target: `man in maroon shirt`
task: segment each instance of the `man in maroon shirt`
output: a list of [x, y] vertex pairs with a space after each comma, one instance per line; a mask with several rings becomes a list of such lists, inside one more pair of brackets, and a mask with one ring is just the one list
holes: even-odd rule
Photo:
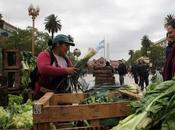
[[170, 40], [171, 38], [172, 44], [172, 50], [168, 53], [171, 53], [167, 55], [169, 56], [167, 57], [164, 65], [163, 76], [164, 81], [169, 80], [170, 80], [174, 77], [175, 73], [175, 20], [173, 20], [168, 24], [167, 29], [167, 34], [169, 38]]
[[[50, 53], [47, 51], [42, 51], [38, 56], [36, 61], [37, 65], [39, 78], [37, 82], [35, 83], [34, 96], [35, 99], [39, 99], [46, 91], [54, 91], [54, 90], [62, 79], [66, 77], [64, 76], [75, 74], [77, 69], [74, 67], [73, 66], [70, 60], [66, 57], [67, 51], [68, 51], [70, 46], [74, 46], [75, 45], [68, 37], [68, 36], [61, 34], [59, 34], [53, 39], [52, 44], [52, 48]], [[71, 90], [67, 90], [66, 86], [61, 86], [60, 88], [59, 86], [58, 92], [62, 93], [63, 92], [69, 91]], [[52, 64], [51, 61], [51, 54], [54, 58], [54, 62]]]

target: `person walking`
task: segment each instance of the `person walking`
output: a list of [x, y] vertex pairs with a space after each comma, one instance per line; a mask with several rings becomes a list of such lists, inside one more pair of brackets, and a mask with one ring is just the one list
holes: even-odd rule
[[131, 68], [131, 73], [133, 77], [136, 84], [140, 83], [139, 82], [138, 68], [138, 66], [137, 62], [133, 64]]
[[119, 65], [117, 69], [119, 75], [119, 79], [120, 85], [124, 85], [124, 76], [126, 75], [127, 71], [127, 70], [126, 66], [122, 60], [119, 60]]
[[[142, 58], [138, 60], [139, 64], [138, 62], [138, 67], [139, 81], [139, 86], [140, 86], [142, 91], [145, 89], [143, 88], [147, 88], [146, 87], [149, 83], [149, 77], [148, 79], [149, 75], [149, 66], [145, 63], [143, 59]], [[145, 87], [144, 85], [145, 83]]]

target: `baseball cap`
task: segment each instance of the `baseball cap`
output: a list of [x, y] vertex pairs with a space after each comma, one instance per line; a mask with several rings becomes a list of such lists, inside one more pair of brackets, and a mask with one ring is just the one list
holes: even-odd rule
[[63, 42], [72, 46], [75, 46], [75, 44], [71, 41], [67, 35], [61, 34], [57, 34], [59, 35], [55, 36], [52, 42], [54, 44], [58, 43]]

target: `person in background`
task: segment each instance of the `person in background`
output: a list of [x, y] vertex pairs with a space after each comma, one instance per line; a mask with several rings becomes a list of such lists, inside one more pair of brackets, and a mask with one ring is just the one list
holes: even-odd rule
[[174, 45], [175, 41], [175, 19], [173, 20], [169, 23], [168, 24], [167, 29], [166, 27], [168, 37], [172, 43], [171, 42], [172, 46], [172, 49], [168, 54], [166, 59], [165, 62], [163, 70], [163, 79], [164, 81], [169, 80], [170, 80], [174, 77], [175, 73], [175, 43]]
[[120, 85], [124, 85], [124, 76], [126, 75], [127, 71], [127, 70], [126, 66], [122, 60], [119, 60], [119, 65], [117, 69], [119, 75], [119, 79]]
[[131, 68], [131, 73], [133, 77], [136, 84], [140, 83], [139, 82], [138, 68], [138, 65], [136, 60], [136, 63], [133, 64]]
[[[45, 51], [40, 52], [36, 60], [38, 71], [38, 80], [35, 84], [34, 95], [34, 99], [38, 99], [42, 96], [43, 96], [45, 92], [50, 91], [54, 91], [57, 86], [61, 80], [65, 77], [69, 75], [75, 74], [77, 70], [72, 64], [68, 57], [66, 55], [70, 47], [75, 45], [73, 42], [69, 40], [68, 36], [67, 36], [63, 34], [59, 34], [53, 39], [52, 44], [51, 52]], [[65, 82], [65, 86], [60, 86], [58, 90], [57, 89], [58, 93], [66, 92], [70, 92], [70, 89], [68, 90], [67, 91], [66, 84]], [[53, 56], [54, 60], [53, 63], [50, 62], [52, 62], [51, 60]]]
[[172, 49], [173, 42], [169, 35], [168, 36], [168, 32], [166, 35], [166, 39], [168, 44], [165, 50], [165, 54], [166, 58], [167, 59], [171, 53], [173, 48]]
[[114, 72], [114, 70], [112, 66], [109, 61], [106, 61], [106, 67], [109, 67], [112, 71], [113, 74]]
[[[149, 66], [145, 63], [143, 59], [142, 58], [138, 60], [138, 67], [139, 81], [139, 87], [140, 85], [142, 92], [144, 89], [145, 87], [146, 89], [146, 87], [149, 83], [148, 76], [149, 78]], [[144, 87], [144, 83], [146, 86]]]

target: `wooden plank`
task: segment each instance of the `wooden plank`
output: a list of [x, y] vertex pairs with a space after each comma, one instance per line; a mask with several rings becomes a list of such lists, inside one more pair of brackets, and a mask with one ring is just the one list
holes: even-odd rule
[[111, 74], [112, 72], [112, 70], [95, 70], [94, 69], [93, 74]]
[[49, 102], [51, 98], [54, 94], [53, 92], [49, 92], [47, 93], [38, 100], [33, 103], [36, 104], [40, 104], [44, 106], [45, 105], [49, 105]]
[[10, 91], [14, 91], [20, 89], [20, 81], [21, 79], [20, 74], [20, 70], [18, 69], [14, 69], [16, 70], [3, 70], [3, 75], [7, 78], [7, 82], [8, 90]]
[[75, 105], [53, 106], [48, 106], [44, 107], [42, 114], [34, 114], [33, 117], [35, 123], [50, 122], [59, 122], [68, 121], [87, 120], [99, 119], [115, 117], [120, 117], [127, 116], [130, 112], [130, 111], [127, 105], [131, 102], [122, 102], [120, 103], [115, 103], [97, 104], [79, 105]]
[[109, 130], [109, 128], [102, 126], [90, 126], [88, 127], [80, 127], [66, 128], [59, 128], [55, 130]]
[[41, 123], [39, 124], [34, 124], [33, 130], [49, 130], [49, 123]]
[[104, 73], [98, 73], [96, 74], [95, 72], [94, 76], [97, 77], [111, 77], [115, 74], [111, 73], [106, 73], [108, 74]]
[[80, 103], [80, 101], [87, 97], [87, 94], [83, 93], [66, 93], [62, 94], [55, 94], [51, 99], [50, 104], [52, 105], [56, 105], [61, 104], [62, 105], [67, 104]]
[[33, 115], [37, 114], [41, 114], [43, 111], [43, 107], [45, 106], [49, 106], [51, 97], [55, 94], [53, 92], [49, 92], [47, 93], [42, 97], [38, 100], [34, 102], [33, 109]]
[[[5, 129], [7, 130], [32, 130], [30, 129], [25, 128], [23, 129]], [[0, 130], [4, 130], [4, 129], [0, 129]]]
[[100, 120], [96, 119], [97, 120], [90, 120], [90, 125], [93, 126], [99, 126], [100, 124]]
[[[2, 54], [3, 58], [2, 57], [3, 61], [2, 64], [3, 62], [3, 69], [20, 69], [21, 67], [21, 62], [20, 53], [18, 49], [3, 49], [3, 56]], [[11, 53], [11, 59], [8, 59], [10, 55]], [[10, 65], [9, 63], [10, 61]]]

